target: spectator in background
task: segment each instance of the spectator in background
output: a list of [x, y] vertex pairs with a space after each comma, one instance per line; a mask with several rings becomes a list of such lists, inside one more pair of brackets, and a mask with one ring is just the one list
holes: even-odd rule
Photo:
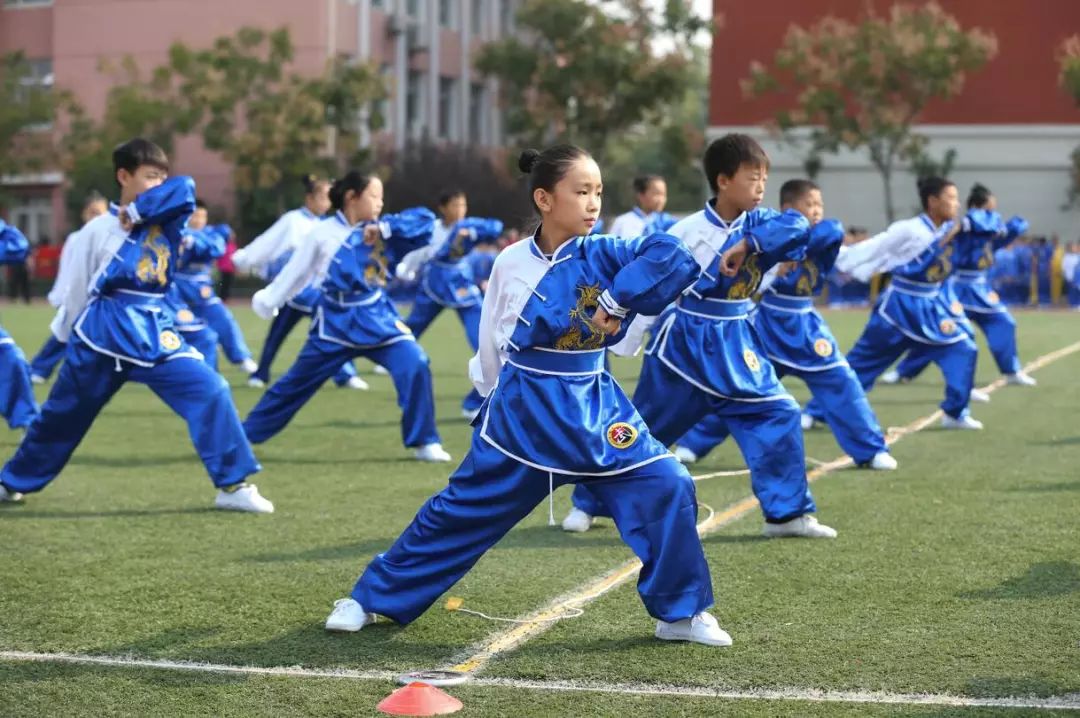
[[52, 244], [47, 238], [43, 238], [39, 244], [32, 253], [32, 274], [34, 280], [55, 280], [58, 270], [61, 247]]
[[[20, 295], [25, 303], [30, 304], [30, 272], [33, 266], [33, 248], [30, 253], [23, 258], [9, 264], [7, 268], [7, 281], [8, 297], [13, 303]], [[48, 238], [43, 236], [39, 242], [44, 245], [49, 243]]]
[[1080, 264], [1080, 242], [1069, 242], [1066, 247], [1062, 261], [1062, 272], [1067, 300], [1070, 307], [1080, 310], [1080, 273], [1076, 272]]
[[216, 265], [219, 272], [219, 283], [218, 296], [223, 302], [228, 301], [235, 276], [236, 269], [232, 260], [233, 254], [237, 251], [236, 234], [231, 231], [226, 242], [224, 254], [217, 260]]

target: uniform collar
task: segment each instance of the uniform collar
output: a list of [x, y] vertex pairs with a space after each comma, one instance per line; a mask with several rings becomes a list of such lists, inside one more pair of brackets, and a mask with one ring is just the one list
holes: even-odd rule
[[741, 227], [745, 220], [747, 215], [745, 211], [743, 212], [730, 222], [727, 222], [720, 217], [714, 208], [715, 198], [711, 198], [705, 205], [705, 218], [712, 224], [728, 232], [730, 232]]

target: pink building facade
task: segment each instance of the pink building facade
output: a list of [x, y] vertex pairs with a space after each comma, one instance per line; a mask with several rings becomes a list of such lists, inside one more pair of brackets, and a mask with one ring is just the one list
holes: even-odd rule
[[[101, 114], [113, 78], [100, 68], [130, 55], [145, 74], [166, 61], [168, 45], [178, 40], [196, 48], [248, 25], [270, 30], [286, 26], [292, 34], [295, 71], [316, 74], [333, 58], [340, 56], [374, 63], [386, 79], [392, 96], [377, 109], [384, 118], [384, 129], [368, 142], [403, 147], [408, 140], [424, 138], [497, 147], [503, 140], [502, 114], [498, 107], [496, 85], [476, 75], [471, 58], [479, 46], [512, 33], [518, 0], [161, 0], [0, 0], [0, 55], [21, 50], [31, 62], [36, 82], [73, 91], [90, 113]], [[20, 226], [35, 243], [47, 238], [55, 242], [65, 227], [62, 197], [63, 176], [56, 171], [34, 176], [0, 178], [8, 194], [16, 198], [7, 209], [8, 220]], [[232, 205], [231, 170], [220, 157], [203, 149], [199, 138], [182, 138], [172, 157], [175, 171], [195, 176], [202, 194], [213, 204]]]

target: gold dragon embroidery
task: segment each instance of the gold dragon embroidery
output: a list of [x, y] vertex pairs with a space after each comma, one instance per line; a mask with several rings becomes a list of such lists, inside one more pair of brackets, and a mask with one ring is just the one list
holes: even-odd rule
[[948, 275], [951, 270], [952, 264], [950, 259], [953, 251], [953, 246], [949, 245], [944, 250], [940, 256], [933, 262], [926, 272], [926, 277], [927, 281], [934, 282], [941, 281]]
[[368, 257], [368, 263], [364, 270], [364, 277], [366, 282], [372, 286], [385, 286], [387, 282], [387, 260], [385, 254], [385, 244], [383, 238], [380, 236], [373, 239], [365, 239], [365, 243], [371, 247], [370, 253]]
[[578, 297], [576, 304], [569, 312], [572, 323], [571, 328], [555, 341], [555, 348], [561, 350], [588, 350], [602, 348], [605, 338], [604, 332], [596, 327], [591, 322], [592, 314], [599, 305], [599, 298], [601, 291], [598, 284], [592, 285], [578, 285], [577, 289]]
[[168, 282], [167, 272], [169, 267], [171, 252], [168, 242], [162, 236], [160, 227], [152, 226], [142, 244], [142, 254], [137, 264], [136, 275], [139, 280], [148, 284], [156, 283], [161, 286], [166, 286]]
[[728, 290], [727, 298], [734, 300], [748, 299], [753, 296], [759, 286], [762, 274], [758, 264], [757, 255], [750, 255], [744, 262], [737, 279]]
[[807, 259], [801, 263], [805, 273], [797, 280], [795, 292], [798, 296], [811, 296], [819, 276], [819, 271], [815, 263], [811, 260]]

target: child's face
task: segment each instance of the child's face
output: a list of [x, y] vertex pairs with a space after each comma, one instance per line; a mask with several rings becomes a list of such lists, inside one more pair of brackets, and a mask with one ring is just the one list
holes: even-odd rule
[[445, 225], [451, 225], [465, 218], [467, 214], [467, 201], [465, 195], [458, 195], [451, 198], [439, 208], [441, 214]]
[[94, 218], [106, 213], [108, 210], [108, 204], [103, 200], [91, 202], [84, 208], [82, 214], [82, 220], [84, 224]]
[[662, 179], [656, 179], [651, 181], [645, 192], [638, 194], [638, 206], [646, 212], [650, 213], [663, 211], [666, 205], [667, 199], [667, 191], [666, 182]]
[[820, 189], [811, 189], [789, 205], [781, 208], [784, 209], [794, 209], [802, 214], [810, 223], [812, 227], [823, 219], [824, 212], [823, 199]]
[[582, 157], [575, 162], [566, 174], [553, 188], [551, 192], [538, 188], [534, 193], [534, 199], [541, 211], [544, 224], [573, 236], [580, 236], [589, 234], [596, 222], [602, 205], [602, 179], [598, 164], [590, 157]]
[[383, 206], [383, 184], [379, 178], [373, 177], [362, 193], [352, 195], [349, 201], [356, 216], [359, 221], [368, 221], [377, 219], [381, 213]]
[[930, 196], [927, 209], [929, 213], [943, 220], [950, 220], [955, 219], [959, 210], [959, 195], [956, 186], [947, 184], [937, 196]]
[[168, 175], [167, 171], [151, 165], [141, 165], [131, 172], [125, 169], [117, 170], [117, 180], [121, 187], [123, 196], [129, 201], [148, 190], [158, 186], [164, 182]]
[[717, 178], [717, 192], [730, 201], [742, 211], [749, 211], [760, 205], [764, 198], [768, 172], [765, 166], [743, 163], [733, 177], [728, 177], [720, 173]]
[[323, 182], [318, 182], [308, 196], [307, 206], [310, 211], [319, 216], [325, 215], [330, 210], [331, 204], [329, 196], [330, 184]]
[[208, 220], [208, 213], [206, 208], [202, 207], [196, 207], [196, 208], [190, 217], [187, 224], [188, 228], [194, 231], [200, 230], [206, 227]]

